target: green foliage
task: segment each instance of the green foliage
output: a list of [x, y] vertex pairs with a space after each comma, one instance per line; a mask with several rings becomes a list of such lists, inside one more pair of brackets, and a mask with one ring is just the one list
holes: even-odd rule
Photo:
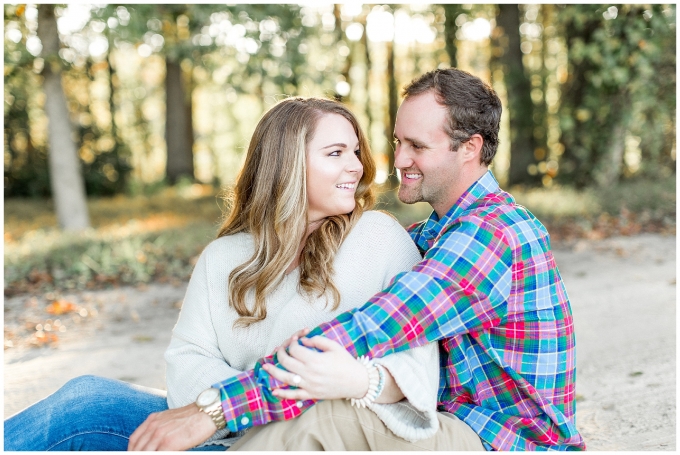
[[158, 233], [140, 233], [128, 236], [104, 235], [91, 231], [85, 234], [56, 236], [43, 232], [37, 232], [30, 238], [31, 246], [18, 251], [14, 248], [6, 248], [4, 269], [6, 292], [26, 292], [36, 285], [46, 290], [57, 289], [82, 289], [89, 287], [144, 283], [154, 280], [188, 279], [193, 268], [193, 261], [214, 234], [214, 228], [210, 225], [194, 223], [181, 229], [168, 229]]
[[214, 238], [221, 215], [221, 204], [209, 187], [198, 185], [186, 185], [182, 188], [165, 188], [150, 196], [102, 198], [88, 200], [88, 207], [94, 228], [79, 234], [61, 232], [57, 229], [51, 202], [43, 200], [9, 200], [5, 205], [5, 234], [4, 267], [6, 294], [57, 289], [81, 289], [160, 281], [188, 279], [196, 259], [204, 247]]
[[[89, 199], [88, 206], [94, 228], [77, 235], [58, 231], [52, 205], [50, 201], [9, 199], [5, 204], [5, 237], [4, 260], [5, 294], [10, 295], [23, 292], [93, 288], [161, 281], [188, 279], [198, 255], [215, 236], [224, 205], [208, 185], [183, 184], [173, 188], [157, 188], [146, 196]], [[615, 235], [648, 231], [673, 233], [675, 229], [676, 203], [675, 178], [653, 180], [636, 179], [602, 190], [577, 190], [571, 187], [530, 188], [515, 187], [510, 190], [517, 202], [529, 208], [547, 227], [553, 239]], [[404, 227], [426, 218], [431, 214], [431, 207], [424, 203], [409, 205], [399, 202], [394, 192], [382, 192], [377, 209], [391, 211]]]
[[[193, 93], [196, 178], [216, 184], [233, 180], [248, 137], [261, 113], [277, 99], [290, 95], [324, 95], [341, 99], [335, 92], [336, 82], [351, 82], [349, 101], [373, 141], [374, 153], [383, 149], [389, 82], [400, 86], [419, 73], [448, 63], [444, 50], [455, 46], [458, 65], [486, 79], [490, 56], [499, 57], [487, 41], [465, 41], [463, 30], [479, 18], [491, 18], [495, 5], [364, 6], [350, 14], [342, 8], [273, 4], [115, 4], [91, 6], [91, 19], [80, 30], [64, 35], [58, 64], [64, 69], [62, 74], [88, 195], [153, 194], [153, 180], [162, 188], [163, 125], [163, 59], [179, 63], [186, 83], [185, 94]], [[526, 5], [520, 8], [520, 34], [524, 47], [515, 60], [522, 60], [530, 78], [533, 116], [506, 105], [533, 128], [535, 144], [529, 172], [548, 186], [556, 175], [560, 184], [586, 187], [597, 182], [606, 186], [622, 177], [665, 178], [675, 173], [675, 5], [576, 5]], [[35, 51], [36, 22], [29, 17], [36, 8], [30, 5], [4, 5], [5, 35], [5, 110], [5, 196], [46, 196], [50, 194], [40, 73], [45, 62], [30, 53]], [[391, 78], [386, 70], [386, 43], [366, 39], [369, 14], [381, 9], [421, 20], [440, 35], [431, 43], [395, 40], [395, 75]], [[350, 43], [344, 32], [349, 24], [365, 29], [360, 41]], [[93, 54], [87, 44], [103, 37], [108, 41], [108, 52]], [[493, 79], [513, 79], [507, 67], [490, 72]], [[444, 38], [444, 10], [449, 10], [449, 43]], [[642, 160], [626, 159], [630, 147]], [[493, 37], [504, 41], [508, 33]], [[56, 6], [58, 16], [66, 8]]]
[[[563, 182], [573, 182], [582, 187], [597, 182], [605, 185], [617, 180], [627, 170], [622, 167], [622, 150], [625, 146], [626, 135], [639, 136], [643, 155], [666, 167], [671, 163], [670, 155], [675, 117], [675, 5], [626, 5], [608, 6], [583, 4], [562, 7], [558, 15], [567, 45], [570, 65], [568, 80], [563, 89], [560, 111], [561, 141], [565, 149], [560, 168], [560, 177]], [[652, 171], [651, 163], [645, 160], [644, 169]]]
[[5, 77], [4, 94], [4, 188], [4, 196], [26, 196], [33, 197], [44, 196], [50, 194], [46, 147], [37, 144], [32, 140], [29, 122], [29, 112], [34, 109], [32, 97], [30, 95], [37, 85], [34, 74], [28, 72], [28, 78], [17, 71], [12, 71]]
[[617, 235], [631, 235], [643, 232], [654, 232], [674, 235], [676, 227], [676, 183], [674, 177], [653, 180], [642, 178], [625, 180], [611, 187], [578, 189], [571, 186], [527, 189], [519, 187], [510, 190], [518, 203], [528, 208], [548, 229], [553, 240], [565, 240], [584, 237], [596, 239]]
[[599, 205], [602, 211], [611, 215], [616, 215], [626, 210], [639, 214], [645, 218], [651, 220], [675, 222], [676, 214], [676, 177], [661, 178], [652, 180], [644, 178], [636, 178], [625, 181], [616, 185], [598, 190], [588, 190], [593, 194], [597, 194]]
[[[47, 146], [43, 138], [36, 139], [32, 133], [38, 125], [46, 127], [46, 120], [42, 111], [42, 99], [36, 95], [42, 93], [40, 72], [44, 63], [43, 59], [34, 57], [27, 49], [27, 41], [35, 35], [35, 29], [30, 28], [24, 17], [26, 10], [25, 5], [4, 5], [5, 27], [19, 33], [17, 41], [5, 40], [5, 104], [4, 108], [5, 122], [4, 132], [5, 146], [4, 197], [48, 197], [51, 193]], [[94, 80], [91, 60], [83, 68], [62, 61], [64, 85], [69, 103], [71, 119], [75, 119], [75, 136], [87, 194], [91, 196], [109, 196], [125, 190], [129, 173], [132, 169], [127, 160], [130, 154], [128, 147], [115, 139], [110, 128], [103, 129], [93, 122], [90, 110], [91, 100], [87, 90], [83, 91]]]

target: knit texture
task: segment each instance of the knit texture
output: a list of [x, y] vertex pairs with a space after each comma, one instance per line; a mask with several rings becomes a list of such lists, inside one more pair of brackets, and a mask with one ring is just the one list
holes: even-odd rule
[[[364, 214], [342, 244], [334, 260], [334, 283], [341, 295], [340, 306], [332, 312], [330, 299], [308, 296], [298, 290], [299, 269], [290, 272], [266, 300], [267, 318], [246, 328], [233, 328], [238, 315], [228, 304], [228, 277], [231, 271], [251, 257], [254, 250], [252, 236], [242, 233], [219, 238], [210, 243], [202, 253], [191, 276], [179, 318], [166, 353], [168, 401], [169, 408], [177, 408], [194, 402], [199, 393], [212, 385], [253, 367], [257, 360], [269, 354], [296, 331], [305, 327], [312, 328], [364, 303], [388, 285], [395, 274], [408, 270], [422, 258], [406, 231], [390, 215], [370, 210]], [[414, 441], [432, 436], [438, 428], [436, 405], [439, 380], [438, 344], [432, 344], [388, 356], [377, 361], [389, 370], [408, 401], [385, 405], [374, 404], [370, 407], [394, 434], [410, 441]], [[225, 428], [209, 441], [228, 445], [235, 439], [224, 440], [228, 432]]]

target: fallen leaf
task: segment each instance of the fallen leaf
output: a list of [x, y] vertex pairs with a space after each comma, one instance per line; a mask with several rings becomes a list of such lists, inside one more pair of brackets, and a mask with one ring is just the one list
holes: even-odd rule
[[59, 315], [64, 314], [70, 312], [76, 311], [77, 306], [71, 302], [64, 300], [58, 300], [46, 306], [46, 311], [50, 314]]
[[133, 341], [142, 343], [145, 342], [149, 342], [153, 341], [154, 338], [150, 336], [142, 335], [138, 335], [133, 337]]

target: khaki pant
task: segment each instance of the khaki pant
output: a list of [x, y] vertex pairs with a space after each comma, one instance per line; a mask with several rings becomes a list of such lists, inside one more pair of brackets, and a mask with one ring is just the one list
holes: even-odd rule
[[471, 428], [451, 414], [440, 412], [438, 416], [440, 425], [439, 429], [433, 437], [413, 443], [407, 441], [395, 435], [371, 410], [352, 407], [347, 400], [331, 400], [318, 403], [299, 417], [291, 420], [275, 422], [252, 429], [228, 450], [303, 450], [328, 451], [347, 450], [358, 451], [387, 450], [414, 450], [483, 451], [484, 449], [478, 436]]

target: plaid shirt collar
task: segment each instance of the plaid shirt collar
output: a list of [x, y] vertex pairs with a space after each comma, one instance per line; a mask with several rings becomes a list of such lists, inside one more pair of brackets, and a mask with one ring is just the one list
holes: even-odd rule
[[489, 170], [474, 183], [462, 194], [458, 200], [441, 219], [434, 209], [428, 219], [423, 223], [419, 223], [410, 229], [412, 232], [412, 237], [421, 252], [428, 251], [432, 246], [443, 230], [459, 217], [477, 201], [481, 199], [488, 194], [500, 191], [500, 187], [491, 170]]

